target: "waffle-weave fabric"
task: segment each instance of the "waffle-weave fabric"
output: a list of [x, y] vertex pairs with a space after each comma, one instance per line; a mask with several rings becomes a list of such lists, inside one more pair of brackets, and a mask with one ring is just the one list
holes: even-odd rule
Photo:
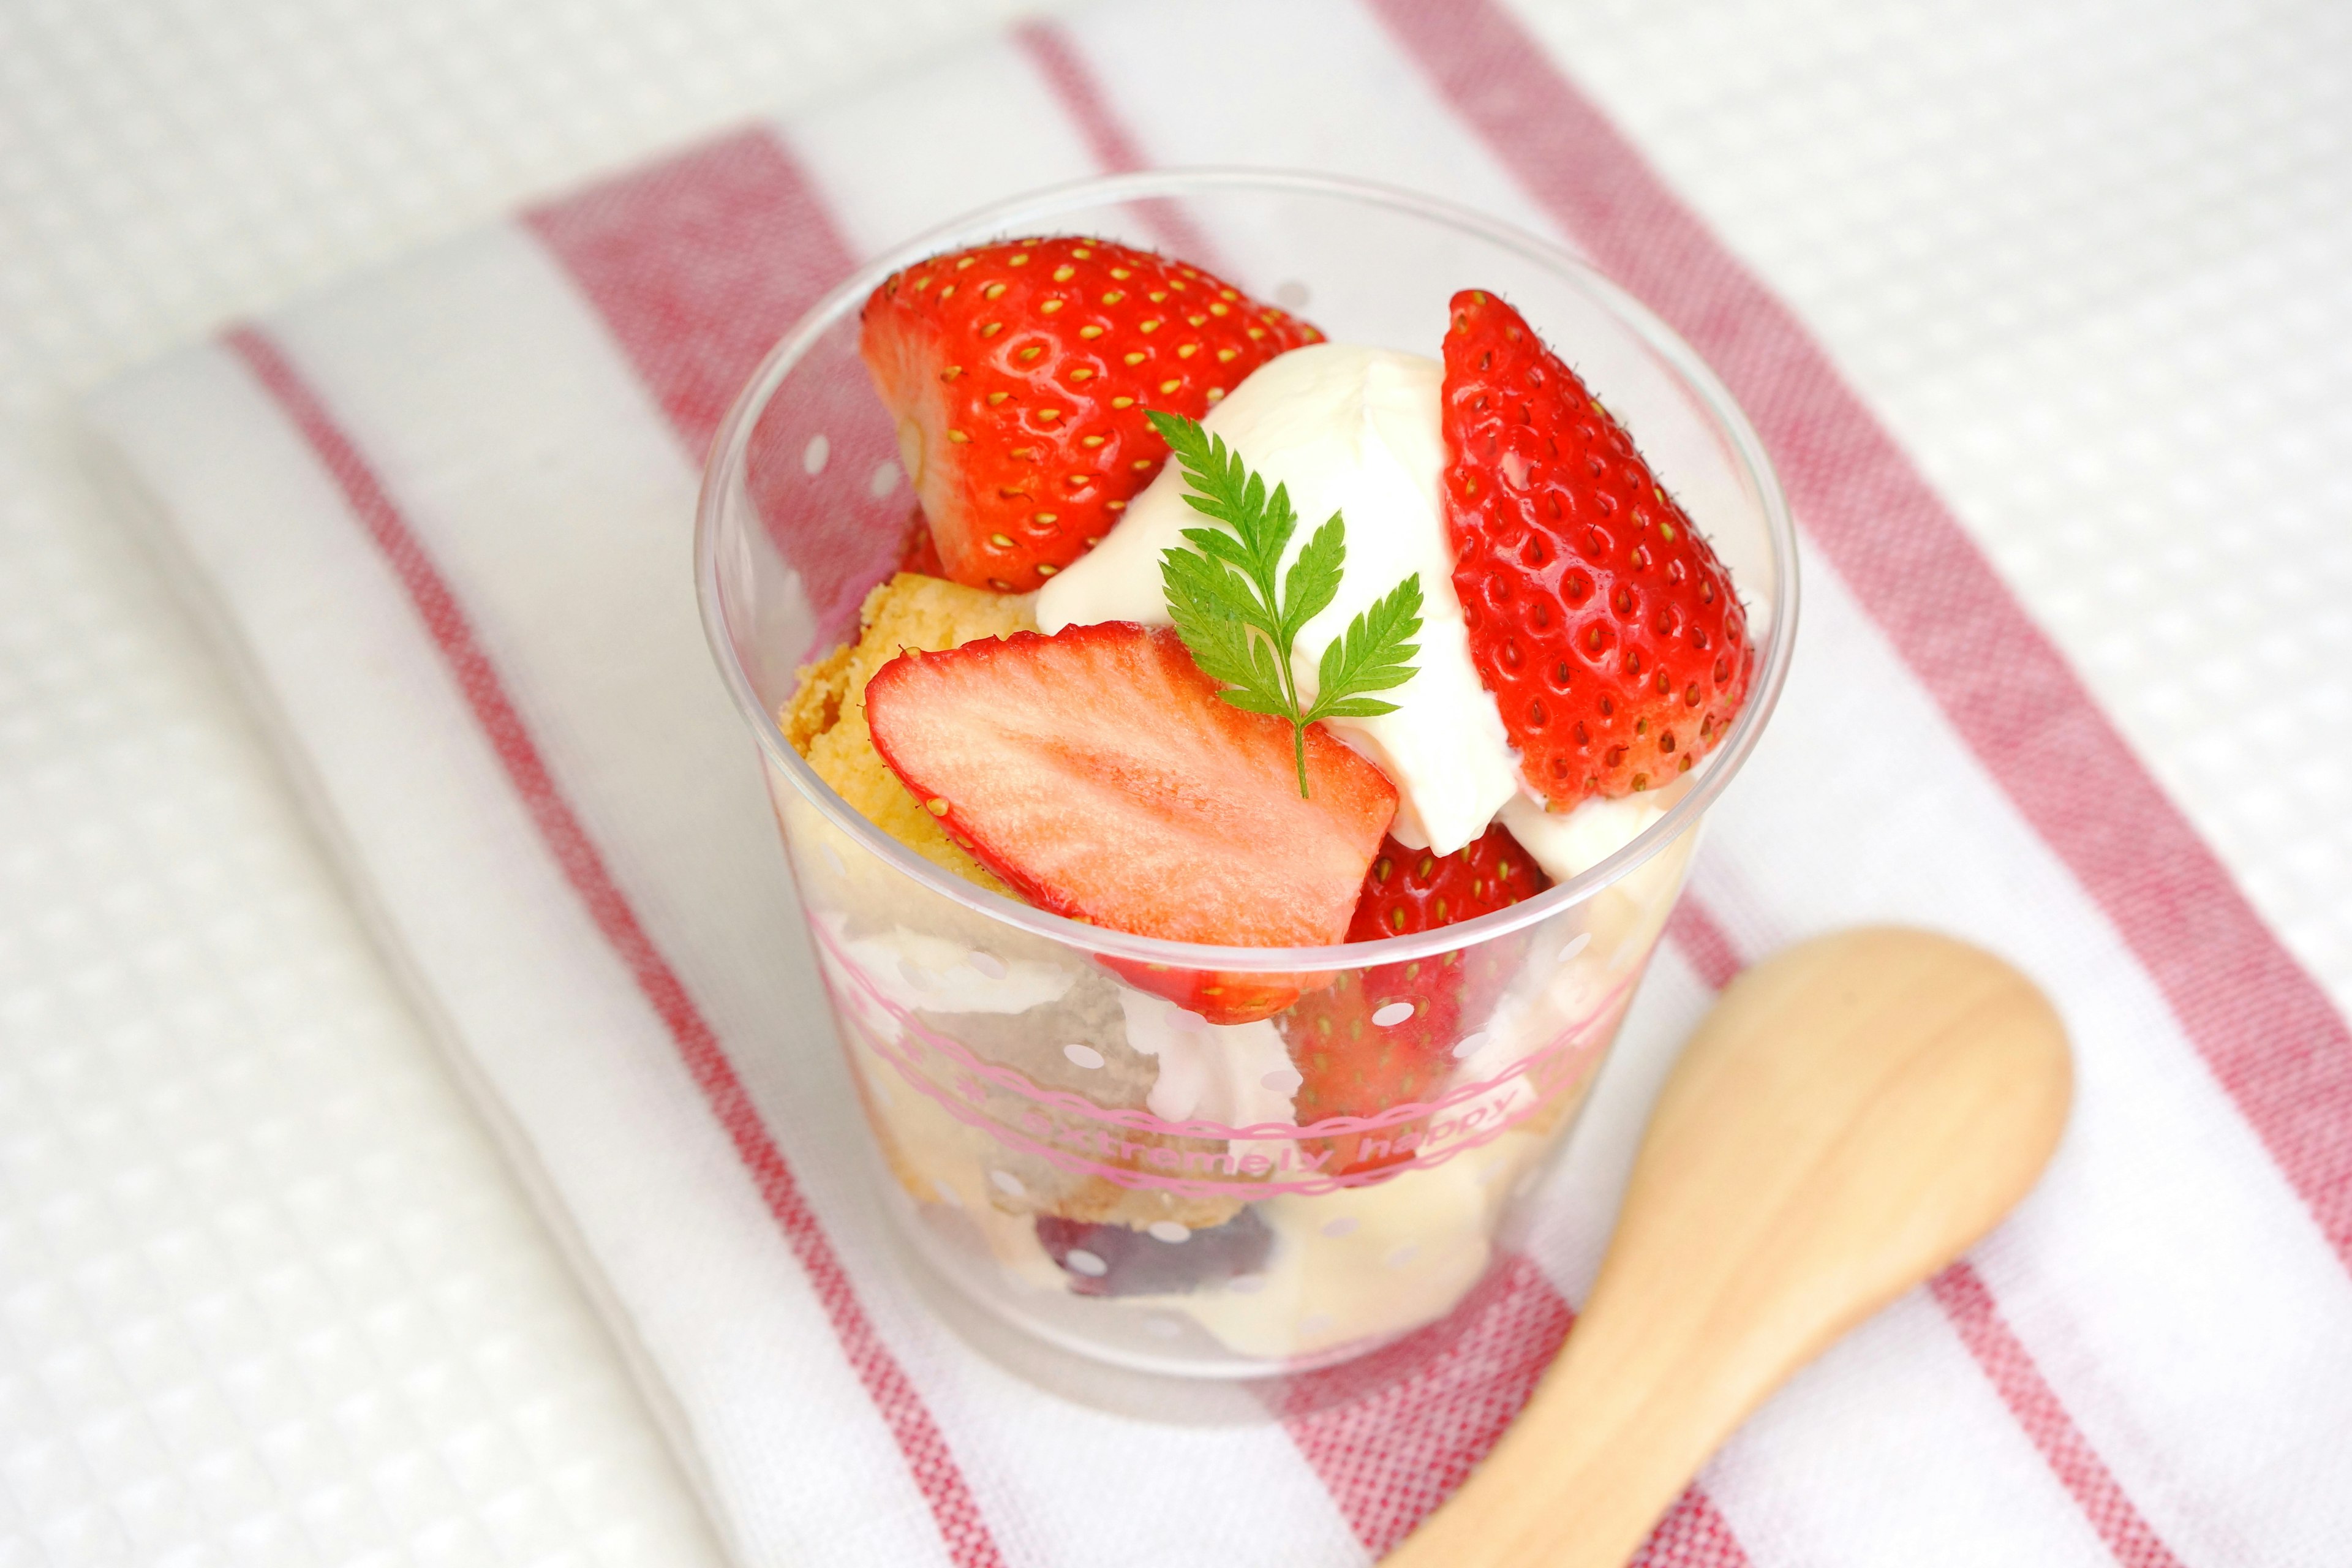
[[[1091, 12], [495, 226], [156, 368], [104, 398], [100, 416], [254, 666], [275, 737], [309, 779], [357, 888], [561, 1205], [706, 1474], [721, 1527], [751, 1561], [1360, 1560], [1400, 1532], [1495, 1430], [1567, 1323], [1599, 1237], [1549, 1234], [1402, 1383], [1277, 1394], [1270, 1420], [1202, 1439], [1040, 1404], [894, 1296], [861, 1205], [836, 1068], [777, 1047], [792, 982], [746, 959], [792, 929], [757, 793], [719, 784], [741, 742], [708, 684], [675, 556], [697, 441], [621, 291], [596, 289], [583, 240], [700, 192], [816, 216], [841, 264], [990, 194], [1128, 163], [1247, 160], [1333, 167], [1450, 194], [1581, 246], [1667, 314], [1722, 368], [1776, 448], [1812, 546], [1805, 656], [1770, 746], [1735, 794], [1563, 1184], [1585, 1213], [1607, 1202], [1664, 1051], [1743, 957], [1820, 925], [1891, 915], [1956, 928], [2023, 960], [2062, 997], [2084, 1053], [2084, 1113], [2048, 1188], [1993, 1243], [1803, 1377], [1723, 1456], [1652, 1547], [1654, 1562], [2323, 1562], [2344, 1531], [2329, 1458], [2352, 1446], [2345, 1077], [2342, 851], [2345, 550], [2326, 525], [2346, 484], [2326, 456], [2344, 413], [2342, 118], [2325, 96], [2345, 35], [2326, 13], [2280, 11], [2265, 26], [2088, 13], [1780, 26], [1739, 10], [1302, 5]], [[1814, 764], [1864, 732], [1901, 759], [1916, 812], [1852, 797]], [[532, 580], [561, 525], [598, 542], [562, 583]], [[690, 1000], [697, 1036], [626, 941], [624, 916]], [[614, 1146], [628, 1104], [629, 1191], [585, 1156]], [[452, 447], [457, 406], [512, 421]], [[563, 623], [559, 589], [612, 612], [594, 628]], [[485, 689], [520, 722], [484, 726]], [[1002, 142], [942, 133], [986, 119]]]

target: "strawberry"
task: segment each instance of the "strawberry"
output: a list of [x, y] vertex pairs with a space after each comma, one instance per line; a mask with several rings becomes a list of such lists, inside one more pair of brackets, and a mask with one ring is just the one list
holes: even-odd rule
[[1366, 942], [1441, 928], [1511, 906], [1548, 888], [1549, 879], [1499, 822], [1463, 849], [1444, 857], [1407, 847], [1387, 837], [1367, 875], [1348, 933], [1349, 942]]
[[1468, 290], [1454, 295], [1444, 353], [1442, 428], [1449, 460], [1443, 481], [1456, 585], [1476, 666], [1521, 756], [1524, 776], [1559, 811], [1591, 796], [1617, 796], [1669, 783], [1720, 740], [1746, 697], [1755, 660], [1731, 578], [1615, 421], [1516, 310], [1490, 293]]
[[[1294, 1104], [1302, 1127], [1331, 1116], [1366, 1116], [1430, 1097], [1455, 1066], [1451, 1052], [1465, 1031], [1484, 1021], [1510, 974], [1519, 946], [1507, 936], [1438, 957], [1373, 967], [1303, 998], [1280, 1022], [1302, 1082]], [[1352, 942], [1435, 929], [1508, 907], [1544, 889], [1549, 881], [1507, 830], [1497, 824], [1464, 849], [1441, 857], [1386, 839], [1367, 875], [1348, 935]], [[1381, 1011], [1400, 1003], [1412, 1006], [1411, 1015], [1385, 1025], [1378, 1020]], [[1366, 1168], [1391, 1161], [1356, 1162], [1342, 1158], [1339, 1169]]]
[[1222, 972], [1188, 969], [1105, 956], [1099, 962], [1138, 988], [1162, 997], [1213, 1024], [1244, 1024], [1273, 1016], [1293, 1005], [1302, 994], [1332, 983], [1328, 973], [1277, 972]]
[[[1377, 768], [1315, 727], [1305, 737], [1310, 795], [1299, 795], [1287, 723], [1226, 704], [1172, 630], [1111, 622], [973, 642], [942, 653], [906, 653], [881, 668], [866, 690], [866, 712], [877, 750], [902, 781], [984, 865], [1042, 908], [1129, 932], [1177, 941], [1241, 946], [1323, 946], [1344, 938], [1366, 870], [1395, 810], [1396, 790]], [[1313, 980], [1270, 974], [1237, 979], [1124, 962], [1112, 965], [1138, 984], [1223, 1023], [1250, 1021], [1286, 1007]]]
[[911, 513], [897, 571], [935, 577], [945, 577], [946, 574], [926, 520], [919, 506]]
[[1165, 461], [1168, 447], [1144, 419], [1147, 407], [1199, 417], [1257, 366], [1281, 352], [1322, 339], [1317, 329], [1246, 297], [1201, 268], [1108, 241], [1062, 237], [1000, 242], [930, 258], [893, 274], [865, 304], [860, 349], [882, 400], [898, 423], [900, 450], [949, 578], [970, 586], [1028, 592], [1096, 544]]

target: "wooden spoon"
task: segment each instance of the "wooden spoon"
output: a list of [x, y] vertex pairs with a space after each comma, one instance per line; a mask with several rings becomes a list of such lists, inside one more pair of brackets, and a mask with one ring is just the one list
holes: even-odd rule
[[1610, 1248], [1580, 1320], [1524, 1412], [1467, 1482], [1386, 1561], [1390, 1568], [1622, 1568], [1705, 1460], [1770, 1392], [1861, 1320], [1943, 1268], [1990, 1228], [2032, 1186], [2055, 1147], [2072, 1099], [2072, 1070], [2062, 1024], [2033, 984], [1999, 959], [1950, 939], [1902, 929], [1860, 929], [1805, 942], [1749, 969], [1730, 986], [1689, 1044], [1658, 1100]]

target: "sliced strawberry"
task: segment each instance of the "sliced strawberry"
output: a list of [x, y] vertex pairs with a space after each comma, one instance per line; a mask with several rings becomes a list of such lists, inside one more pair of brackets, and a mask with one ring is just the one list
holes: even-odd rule
[[[1344, 938], [1364, 876], [1396, 807], [1396, 790], [1376, 767], [1316, 728], [1306, 736], [1309, 796], [1299, 795], [1287, 723], [1225, 704], [1172, 630], [1113, 622], [978, 641], [943, 653], [908, 653], [882, 667], [866, 690], [866, 712], [877, 751], [902, 781], [981, 861], [1042, 908], [1125, 931], [1176, 941], [1240, 946], [1309, 946]], [[1119, 963], [1134, 982], [1225, 1024], [1265, 1016], [1289, 1004], [1306, 985], [1283, 976], [1222, 977]]]
[[1443, 431], [1450, 463], [1444, 473], [1445, 507], [1456, 559], [1454, 576], [1476, 666], [1522, 758], [1523, 774], [1557, 811], [1592, 796], [1617, 796], [1669, 783], [1719, 741], [1746, 697], [1755, 660], [1730, 576], [1611, 416], [1514, 310], [1491, 293], [1468, 290], [1454, 295], [1444, 351]]
[[1213, 1024], [1244, 1024], [1273, 1016], [1294, 1004], [1302, 994], [1332, 983], [1329, 973], [1281, 972], [1223, 972], [1187, 969], [1105, 956], [1100, 962], [1137, 988], [1162, 997]]
[[[1302, 1081], [1294, 1106], [1301, 1127], [1334, 1116], [1365, 1116], [1428, 1099], [1454, 1069], [1453, 1049], [1465, 1032], [1484, 1022], [1508, 979], [1520, 946], [1507, 936], [1437, 957], [1374, 967], [1302, 998], [1279, 1022]], [[1507, 830], [1497, 825], [1461, 851], [1440, 857], [1385, 839], [1364, 881], [1348, 940], [1360, 942], [1441, 928], [1511, 906], [1543, 890], [1549, 881]], [[1352, 1162], [1343, 1157], [1339, 1170], [1367, 1168], [1391, 1161]]]
[[891, 276], [866, 303], [860, 348], [883, 402], [898, 422], [901, 455], [934, 534], [946, 575], [969, 586], [1027, 592], [1092, 547], [1165, 461], [1168, 447], [1144, 418], [1148, 407], [1197, 417], [1274, 354], [1322, 339], [1317, 329], [1248, 298], [1200, 268], [1109, 241], [1061, 237], [1001, 242], [930, 258]]

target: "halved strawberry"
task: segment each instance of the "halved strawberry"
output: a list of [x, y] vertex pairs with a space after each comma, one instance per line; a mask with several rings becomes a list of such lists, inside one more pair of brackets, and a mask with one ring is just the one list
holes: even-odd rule
[[971, 586], [1025, 593], [1093, 546], [1165, 461], [1168, 447], [1144, 418], [1147, 407], [1197, 417], [1274, 354], [1322, 339], [1317, 329], [1248, 298], [1202, 268], [1105, 240], [1056, 237], [1001, 242], [929, 258], [891, 276], [866, 301], [860, 349], [883, 402], [898, 422], [900, 451], [950, 578]]
[[[1125, 931], [1177, 941], [1241, 946], [1323, 946], [1344, 938], [1362, 879], [1397, 805], [1394, 786], [1371, 764], [1315, 727], [1306, 736], [1309, 796], [1299, 795], [1287, 723], [1225, 704], [1172, 630], [1113, 622], [978, 641], [942, 653], [906, 653], [877, 672], [866, 692], [866, 712], [877, 750], [907, 786], [991, 869], [1043, 908]], [[1220, 976], [1125, 963], [1114, 965], [1137, 984], [1227, 1024], [1276, 1013], [1314, 981], [1279, 975]]]
[[1443, 431], [1449, 458], [1444, 484], [1456, 586], [1475, 664], [1521, 756], [1524, 776], [1557, 811], [1593, 795], [1616, 796], [1667, 784], [1718, 742], [1746, 698], [1755, 658], [1729, 574], [1608, 413], [1513, 308], [1488, 292], [1456, 293], [1444, 348]]
[[[1279, 1022], [1303, 1083], [1293, 1101], [1301, 1127], [1334, 1116], [1366, 1116], [1428, 1098], [1454, 1069], [1453, 1050], [1465, 1032], [1484, 1022], [1508, 979], [1520, 946], [1507, 936], [1437, 957], [1377, 966], [1302, 998]], [[1366, 877], [1347, 940], [1363, 942], [1439, 928], [1508, 907], [1544, 889], [1549, 881], [1507, 830], [1497, 824], [1464, 849], [1441, 857], [1385, 839]], [[1343, 1157], [1339, 1169], [1366, 1168], [1386, 1161], [1353, 1163]]]

